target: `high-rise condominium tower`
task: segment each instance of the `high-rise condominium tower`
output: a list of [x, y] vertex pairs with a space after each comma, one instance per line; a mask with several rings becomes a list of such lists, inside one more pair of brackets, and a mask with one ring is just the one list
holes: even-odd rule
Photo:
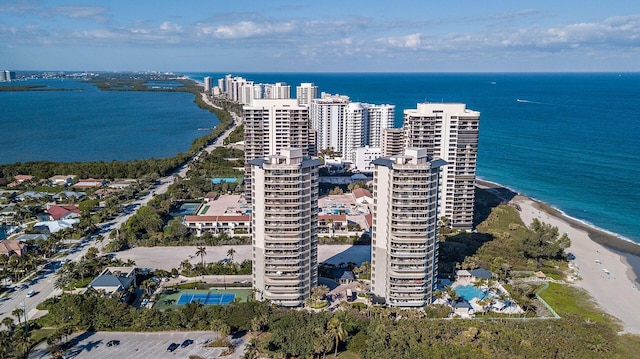
[[317, 272], [318, 260], [317, 253], [318, 231], [318, 168], [322, 163], [318, 160], [304, 156], [301, 149], [280, 149], [279, 154], [250, 160], [252, 182], [251, 189], [252, 194], [253, 266], [253, 287], [256, 291], [256, 300], [270, 300], [279, 305], [291, 307], [303, 306], [311, 292], [311, 288], [317, 285]]
[[318, 87], [311, 83], [302, 83], [296, 87], [296, 97], [298, 100], [298, 104], [303, 105], [310, 106], [312, 101], [318, 97]]
[[380, 145], [382, 157], [389, 157], [395, 155], [403, 154], [405, 145], [404, 140], [404, 132], [402, 128], [387, 128], [382, 131], [381, 136], [381, 145]]
[[204, 78], [204, 90], [205, 92], [209, 92], [212, 90], [213, 86], [213, 81], [211, 77], [207, 76], [205, 77]]
[[455, 229], [471, 230], [473, 226], [473, 214], [475, 195], [475, 185], [478, 143], [480, 112], [466, 109], [466, 105], [461, 103], [419, 103], [416, 109], [404, 110], [404, 117], [405, 146], [426, 148], [428, 155], [445, 160], [449, 165], [444, 168], [441, 176], [440, 215], [448, 218], [450, 226]]
[[379, 158], [373, 161], [374, 169], [374, 197], [371, 270], [372, 290], [376, 296], [384, 298], [387, 305], [398, 307], [419, 307], [431, 303], [433, 289], [436, 282], [438, 250], [437, 233], [437, 199], [440, 167], [447, 163], [440, 159], [432, 160], [426, 149], [416, 148], [407, 148], [402, 155]]
[[298, 105], [297, 99], [282, 99], [278, 100], [266, 99], [254, 99], [252, 105], [244, 105], [243, 110], [245, 151], [245, 184], [247, 200], [250, 201], [251, 171], [249, 162], [254, 159], [278, 153], [280, 149], [293, 147], [301, 149], [303, 155], [315, 155], [313, 137], [309, 135], [309, 125], [308, 108]]
[[378, 105], [356, 102], [351, 102], [347, 96], [333, 95], [323, 93], [320, 99], [314, 99], [311, 104], [310, 112], [311, 124], [312, 129], [316, 131], [318, 150], [330, 148], [341, 153], [343, 159], [350, 162], [355, 162], [355, 149], [368, 145], [374, 147], [380, 145], [380, 135], [383, 128], [393, 127], [395, 105]]

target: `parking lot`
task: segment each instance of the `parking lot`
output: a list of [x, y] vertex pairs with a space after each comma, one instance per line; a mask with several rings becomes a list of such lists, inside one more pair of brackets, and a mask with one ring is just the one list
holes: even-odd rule
[[[207, 348], [203, 346], [203, 342], [214, 339], [215, 333], [210, 332], [168, 332], [146, 333], [120, 332], [88, 332], [77, 335], [72, 341], [76, 344], [66, 353], [78, 353], [71, 357], [79, 359], [89, 358], [93, 359], [112, 358], [124, 359], [129, 358], [151, 358], [155, 359], [166, 358], [187, 358], [191, 355], [196, 355], [205, 358], [218, 358], [223, 351], [223, 348]], [[47, 352], [46, 343], [40, 345], [30, 353], [29, 358], [51, 358]], [[242, 354], [242, 348], [237, 347], [244, 339], [231, 339], [238, 349], [231, 355], [224, 358], [239, 358]], [[193, 340], [193, 344], [183, 347], [179, 347], [170, 353], [167, 349], [171, 343], [181, 344], [187, 339]], [[119, 345], [107, 346], [108, 341], [119, 340]]]

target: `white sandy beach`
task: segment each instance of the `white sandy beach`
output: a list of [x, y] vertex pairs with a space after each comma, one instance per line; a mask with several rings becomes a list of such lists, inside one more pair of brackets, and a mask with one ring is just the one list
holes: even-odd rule
[[524, 223], [528, 225], [536, 218], [541, 221], [557, 227], [560, 234], [566, 232], [571, 240], [571, 247], [567, 250], [575, 256], [574, 263], [577, 267], [581, 279], [575, 282], [575, 285], [587, 291], [595, 300], [600, 307], [608, 313], [621, 321], [625, 332], [640, 334], [640, 317], [639, 313], [640, 303], [640, 292], [636, 274], [640, 268], [640, 257], [616, 252], [601, 245], [590, 239], [587, 231], [572, 226], [563, 218], [552, 215], [540, 209], [535, 201], [523, 196], [516, 196], [512, 201], [520, 206], [520, 214]]

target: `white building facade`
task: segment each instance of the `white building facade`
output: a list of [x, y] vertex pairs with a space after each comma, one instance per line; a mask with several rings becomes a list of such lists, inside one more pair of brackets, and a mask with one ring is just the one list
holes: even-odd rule
[[438, 215], [437, 211], [438, 189], [440, 168], [447, 163], [441, 159], [432, 160], [426, 149], [408, 148], [403, 155], [377, 158], [374, 162], [374, 199], [372, 239], [371, 277], [372, 293], [378, 297], [384, 298], [387, 305], [395, 307], [421, 307], [432, 302], [433, 291], [436, 283], [438, 250], [437, 231]]
[[303, 155], [302, 149], [289, 148], [280, 150], [278, 154], [255, 159], [250, 162], [253, 181], [251, 186], [252, 210], [253, 287], [256, 291], [256, 300], [269, 300], [278, 305], [289, 307], [302, 307], [310, 296], [312, 288], [316, 286], [318, 281], [318, 258], [317, 254], [318, 234], [318, 169], [322, 162]]
[[473, 211], [475, 199], [475, 186], [477, 159], [480, 113], [466, 108], [466, 104], [458, 103], [419, 103], [416, 109], [404, 110], [404, 118], [405, 146], [426, 148], [430, 156], [441, 158], [448, 163], [442, 174], [440, 200], [440, 215], [448, 218], [450, 226], [455, 229], [471, 230], [473, 226]]

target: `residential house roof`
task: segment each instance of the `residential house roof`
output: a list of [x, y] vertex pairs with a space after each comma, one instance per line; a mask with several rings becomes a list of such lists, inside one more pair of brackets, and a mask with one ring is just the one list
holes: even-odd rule
[[485, 269], [481, 268], [480, 268], [470, 271], [470, 273], [473, 277], [478, 278], [488, 279], [492, 278], [493, 274], [489, 271]]
[[72, 186], [74, 188], [89, 188], [100, 187], [107, 182], [103, 179], [96, 179], [90, 178], [88, 179], [80, 179], [77, 183]]
[[74, 197], [79, 199], [87, 195], [83, 192], [67, 191], [62, 191], [53, 196], [54, 199], [61, 199]]
[[25, 181], [29, 181], [33, 179], [34, 177], [30, 175], [15, 175], [14, 178], [16, 181], [20, 183]]
[[79, 216], [81, 212], [76, 205], [65, 205], [61, 206], [55, 205], [48, 208], [46, 212], [50, 214], [53, 220], [65, 219], [70, 217]]
[[362, 188], [357, 188], [352, 191], [352, 192], [355, 199], [359, 199], [364, 197], [367, 198], [373, 198], [373, 197], [370, 191], [367, 190]]
[[91, 287], [104, 290], [110, 294], [119, 291], [127, 289], [131, 284], [135, 282], [135, 273], [136, 267], [108, 267], [88, 285]]
[[41, 233], [54, 233], [59, 231], [65, 228], [71, 228], [74, 224], [80, 221], [77, 219], [64, 219], [66, 220], [48, 221], [37, 222], [31, 230], [38, 231]]
[[37, 241], [42, 240], [46, 240], [49, 236], [45, 234], [23, 234], [19, 236], [14, 239], [21, 242], [25, 242], [29, 240]]
[[346, 222], [347, 220], [346, 215], [342, 214], [335, 214], [337, 215], [332, 214], [330, 215], [318, 215], [318, 221], [327, 221], [332, 220], [335, 222]]
[[349, 270], [341, 269], [335, 269], [332, 274], [333, 274], [334, 279], [339, 280], [355, 280], [355, 277], [353, 272]]
[[0, 241], [0, 254], [5, 254], [9, 256], [15, 254], [19, 256], [23, 256], [26, 245], [18, 240], [11, 239]]

